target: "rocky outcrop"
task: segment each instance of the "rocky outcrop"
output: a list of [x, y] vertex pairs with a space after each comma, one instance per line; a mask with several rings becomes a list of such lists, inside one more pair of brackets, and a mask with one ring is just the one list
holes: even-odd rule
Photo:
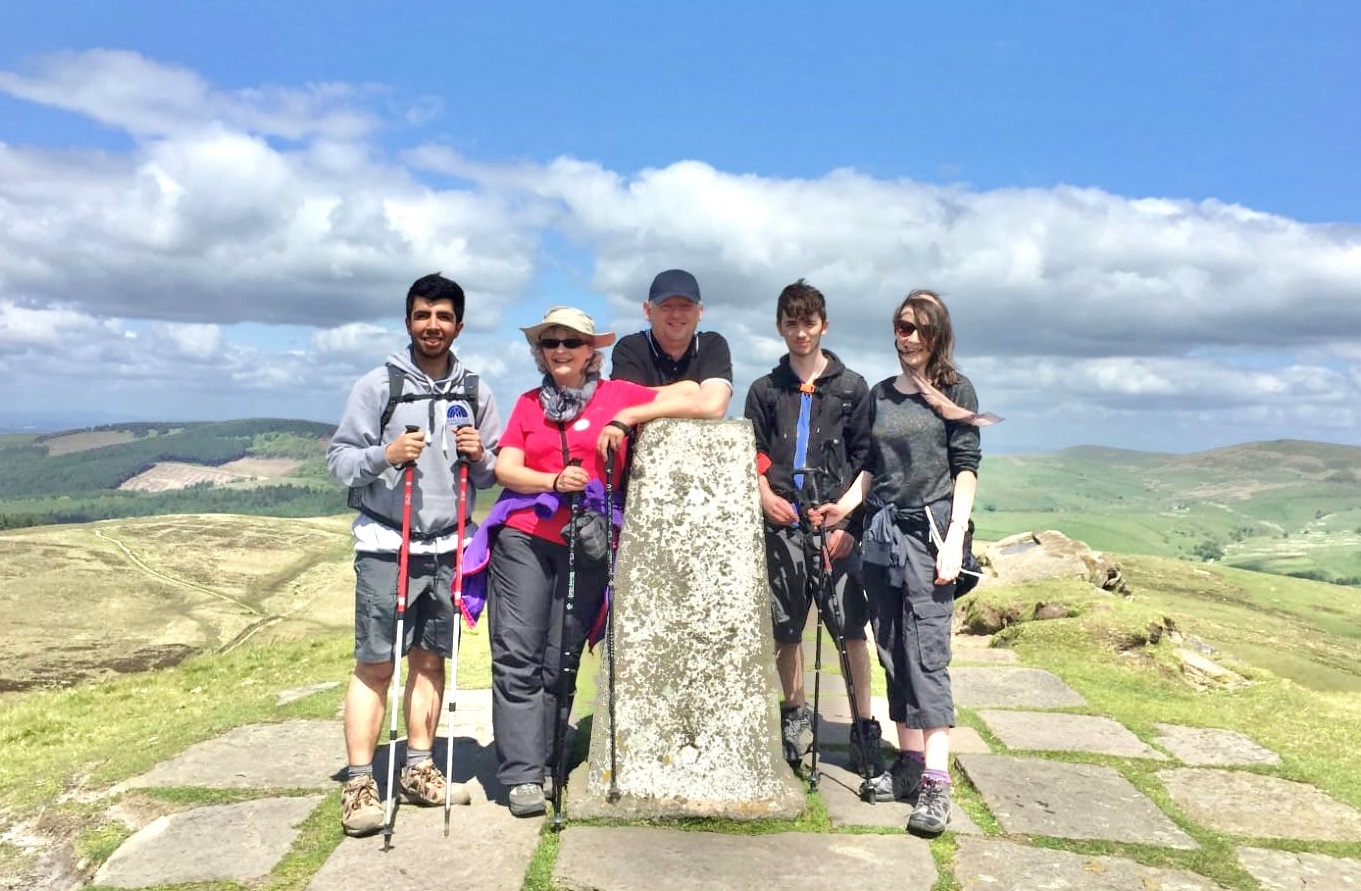
[[1019, 532], [988, 546], [979, 558], [990, 571], [990, 583], [1014, 584], [1058, 577], [1073, 577], [1085, 579], [1098, 588], [1129, 597], [1130, 591], [1116, 564], [1101, 552], [1093, 550], [1083, 542], [1069, 538], [1056, 530]]

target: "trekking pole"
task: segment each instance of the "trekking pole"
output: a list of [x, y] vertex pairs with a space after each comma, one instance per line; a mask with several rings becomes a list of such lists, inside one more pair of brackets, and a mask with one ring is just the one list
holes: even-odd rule
[[[845, 621], [834, 593], [834, 573], [826, 542], [826, 526], [820, 525], [817, 530], [818, 570], [818, 583], [814, 590], [822, 595], [816, 598], [819, 613], [818, 642], [815, 651], [815, 665], [820, 662], [821, 626], [826, 623], [837, 647], [839, 663], [846, 685], [852, 721], [858, 735], [861, 753], [861, 784], [858, 794], [863, 801], [877, 803], [870, 785], [870, 745], [879, 743], [866, 740], [858, 703], [857, 691], [846, 645]], [[822, 504], [817, 480], [818, 470], [813, 468], [799, 468], [794, 472], [803, 474], [808, 483], [808, 495], [814, 504]], [[815, 704], [818, 696], [819, 671], [815, 668]], [[814, 723], [815, 758], [817, 749], [817, 727]]]
[[[396, 629], [393, 646], [393, 676], [388, 706], [390, 714], [388, 752], [387, 798], [385, 802], [384, 851], [390, 851], [397, 809], [396, 782], [396, 744], [398, 729], [398, 716], [401, 709], [401, 662], [404, 639], [404, 617], [407, 604], [411, 531], [411, 512], [415, 464], [412, 460], [403, 466], [403, 508], [396, 597], [395, 623]], [[408, 434], [416, 432], [421, 428], [407, 424], [405, 430]]]
[[462, 623], [462, 591], [464, 579], [464, 565], [463, 552], [467, 513], [466, 506], [469, 466], [468, 456], [460, 450], [457, 454], [458, 476], [457, 542], [455, 551], [456, 561], [452, 592], [453, 612], [452, 650], [447, 688], [448, 704], [444, 815], [444, 837], [449, 837], [452, 801], [451, 794], [454, 743], [453, 739], [454, 723], [458, 694], [458, 673]]
[[[811, 722], [812, 741], [811, 748], [811, 763], [809, 775], [809, 786], [811, 791], [816, 791], [820, 781], [820, 773], [818, 767], [820, 749], [819, 734], [820, 712], [820, 682], [822, 662], [822, 637], [821, 606], [819, 606], [819, 619], [815, 635], [814, 674], [813, 706]], [[807, 551], [805, 547], [805, 560], [807, 563]]]
[[[574, 677], [576, 669], [571, 658], [569, 624], [574, 605], [576, 578], [577, 526], [582, 506], [579, 495], [573, 494], [569, 496], [571, 519], [567, 528], [568, 562], [568, 583], [562, 611], [560, 634], [559, 682], [553, 756], [553, 768], [554, 784], [552, 800], [554, 811], [552, 831], [560, 832], [565, 823], [563, 800], [566, 781], [567, 733], [570, 716], [570, 690], [574, 689]], [[571, 459], [567, 466], [579, 466], [582, 459]]]
[[606, 799], [610, 803], [616, 803], [620, 798], [617, 780], [617, 745], [615, 684], [616, 680], [613, 588], [618, 549], [613, 526], [613, 497], [614, 449], [608, 449], [605, 460], [605, 482], [607, 527], [609, 531], [609, 556], [607, 566], [607, 596], [611, 599], [606, 619], [606, 651], [607, 657], [610, 784]]

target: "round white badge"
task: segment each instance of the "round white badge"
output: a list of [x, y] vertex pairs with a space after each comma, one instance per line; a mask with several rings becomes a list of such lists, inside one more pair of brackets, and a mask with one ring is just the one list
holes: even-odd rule
[[583, 431], [587, 429], [591, 426], [589, 420], [585, 418], [579, 418], [573, 425], [573, 429], [577, 431]]

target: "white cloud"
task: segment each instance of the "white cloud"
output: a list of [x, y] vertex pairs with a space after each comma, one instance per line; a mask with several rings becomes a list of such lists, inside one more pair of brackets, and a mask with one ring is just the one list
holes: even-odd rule
[[22, 99], [69, 110], [140, 137], [163, 137], [221, 123], [233, 128], [296, 140], [317, 136], [341, 139], [360, 138], [375, 127], [375, 118], [356, 107], [368, 90], [344, 84], [310, 84], [302, 88], [257, 87], [233, 92], [215, 90], [196, 73], [182, 67], [155, 62], [134, 52], [101, 49], [53, 54], [37, 58], [30, 74], [0, 71], [0, 90]]
[[218, 325], [174, 323], [165, 323], [153, 327], [149, 346], [154, 349], [163, 350], [166, 354], [192, 362], [204, 362], [222, 359], [227, 344]]
[[391, 341], [394, 346], [405, 338], [405, 332], [389, 330], [383, 327], [367, 323], [354, 323], [318, 331], [314, 336], [312, 343], [319, 354], [350, 354], [365, 353], [372, 354], [374, 344]]
[[[784, 352], [773, 326], [774, 301], [782, 285], [803, 276], [828, 294], [832, 326], [826, 344], [873, 381], [896, 371], [887, 320], [903, 293], [917, 286], [944, 291], [957, 324], [959, 357], [989, 409], [1010, 417], [989, 439], [1022, 441], [1079, 420], [1098, 424], [1096, 442], [1164, 427], [1182, 443], [1230, 429], [1244, 439], [1293, 435], [1356, 440], [1361, 418], [1361, 225], [1311, 225], [1222, 202], [1121, 196], [1090, 188], [976, 190], [870, 177], [849, 168], [802, 180], [727, 173], [695, 159], [630, 173], [569, 157], [547, 163], [474, 161], [435, 144], [388, 151], [378, 141], [441, 112], [441, 100], [427, 96], [384, 117], [369, 110], [381, 87], [333, 84], [222, 90], [193, 72], [122, 51], [101, 51], [42, 58], [27, 73], [0, 72], [0, 92], [87, 116], [133, 137], [128, 151], [57, 150], [0, 144], [0, 366], [7, 369], [4, 402], [33, 390], [20, 376], [93, 379], [114, 390], [154, 386], [294, 404], [295, 414], [317, 417], [319, 400], [335, 412], [351, 381], [405, 341], [399, 320], [405, 289], [416, 276], [438, 269], [466, 285], [470, 307], [460, 349], [506, 403], [537, 378], [517, 332], [500, 324], [520, 301], [543, 307], [563, 298], [536, 290], [562, 238], [594, 263], [589, 286], [609, 300], [610, 328], [641, 328], [639, 305], [655, 272], [678, 265], [697, 273], [706, 299], [705, 326], [724, 331], [734, 348], [738, 396]], [[235, 326], [238, 322], [303, 325], [317, 333], [302, 345], [265, 348]]]

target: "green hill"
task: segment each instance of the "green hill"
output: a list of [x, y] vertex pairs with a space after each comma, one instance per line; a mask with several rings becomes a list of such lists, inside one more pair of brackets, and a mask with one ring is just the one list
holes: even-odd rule
[[980, 474], [980, 490], [975, 513], [979, 537], [993, 539], [1029, 529], [1052, 528], [1104, 550], [1177, 557], [1210, 558], [1239, 567], [1353, 585], [1361, 584], [1361, 447], [1290, 440], [1248, 444], [1184, 455], [1149, 453], [1086, 446], [1045, 454], [985, 458]]

